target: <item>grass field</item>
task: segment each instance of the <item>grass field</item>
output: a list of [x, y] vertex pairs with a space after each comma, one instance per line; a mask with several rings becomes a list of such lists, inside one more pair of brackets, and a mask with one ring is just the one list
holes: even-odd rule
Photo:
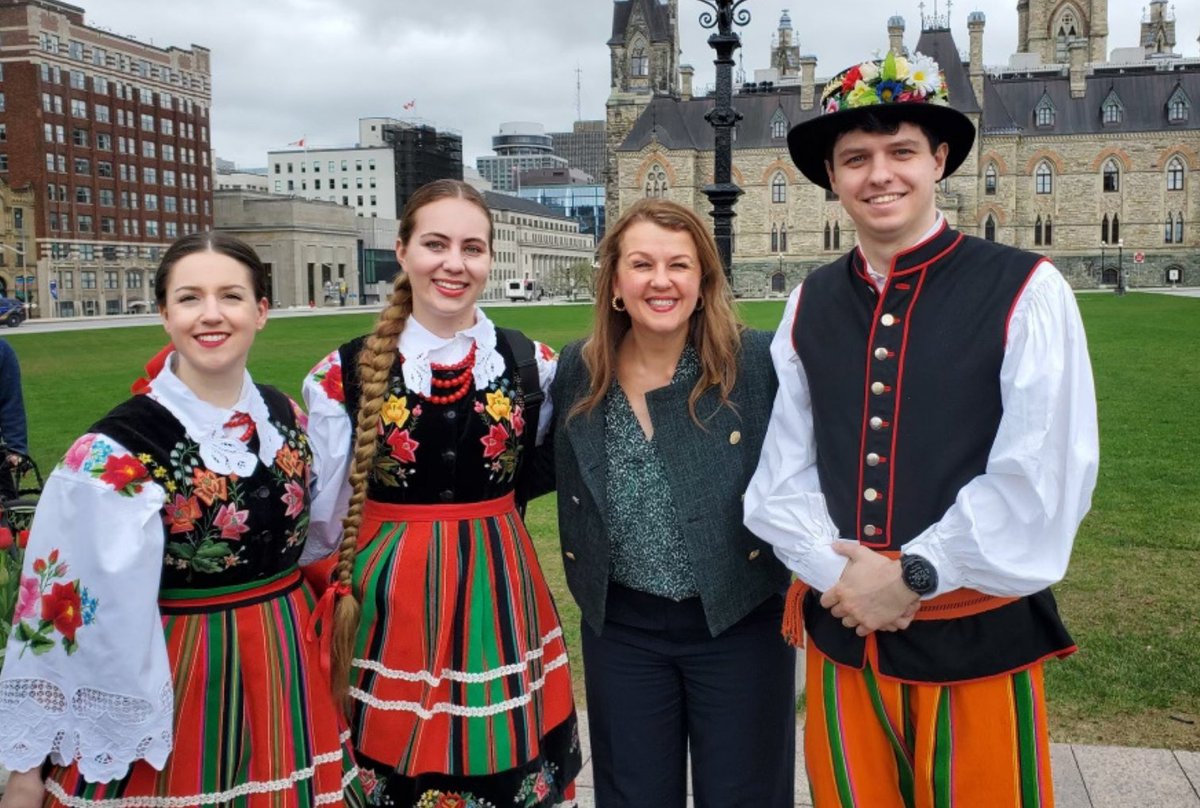
[[[1200, 505], [1195, 458], [1200, 445], [1200, 421], [1197, 417], [1200, 365], [1186, 360], [1200, 320], [1200, 300], [1141, 294], [1123, 297], [1093, 294], [1080, 296], [1096, 374], [1103, 458], [1093, 508], [1080, 532], [1067, 579], [1056, 588], [1067, 623], [1081, 649], [1077, 655], [1047, 667], [1053, 737], [1063, 741], [1200, 749]], [[165, 342], [162, 330], [156, 327], [42, 334], [6, 333], [21, 360], [34, 456], [47, 471], [77, 435], [126, 395], [143, 362]], [[250, 360], [253, 376], [297, 396], [303, 374], [325, 353], [344, 340], [370, 329], [370, 315], [278, 319], [260, 337]], [[554, 498], [550, 496], [531, 504], [528, 522], [559, 604], [573, 655], [577, 649], [578, 614], [565, 587], [558, 551]], [[517, 327], [557, 348], [586, 331], [589, 307], [496, 308], [493, 313], [498, 324]], [[742, 303], [741, 315], [755, 327], [774, 328], [782, 308], [782, 302]]]

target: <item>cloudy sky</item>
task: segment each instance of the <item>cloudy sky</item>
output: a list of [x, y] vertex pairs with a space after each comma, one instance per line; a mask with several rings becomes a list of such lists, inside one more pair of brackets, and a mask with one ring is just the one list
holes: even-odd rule
[[[540, 121], [551, 131], [569, 129], [577, 111], [577, 90], [583, 118], [602, 118], [609, 89], [609, 51], [605, 44], [611, 32], [611, 0], [181, 0], [149, 4], [142, 0], [71, 0], [86, 9], [87, 23], [163, 47], [201, 44], [213, 52], [213, 144], [219, 156], [243, 167], [265, 166], [267, 152], [304, 137], [310, 145], [353, 145], [359, 116], [415, 117], [464, 135], [464, 163], [491, 152], [490, 139], [502, 121]], [[770, 38], [784, 8], [790, 8], [802, 52], [818, 55], [818, 76], [827, 76], [887, 45], [886, 19], [897, 12], [907, 20], [906, 44], [913, 48], [920, 30], [918, 0], [855, 0], [852, 20], [846, 17], [847, 4], [809, 0], [746, 0], [753, 19], [744, 30], [741, 56], [747, 75], [768, 64]], [[966, 17], [973, 9], [986, 13], [984, 62], [1003, 66], [1016, 45], [1016, 0], [963, 0], [952, 7], [951, 26], [961, 49], [967, 48]], [[679, 0], [683, 61], [695, 66], [697, 92], [713, 82], [713, 53], [697, 20], [706, 7], [698, 0]], [[1109, 0], [1109, 48], [1136, 46], [1144, 0]], [[1177, 50], [1187, 57], [1200, 57], [1200, 3], [1185, 0], [1177, 10]]]

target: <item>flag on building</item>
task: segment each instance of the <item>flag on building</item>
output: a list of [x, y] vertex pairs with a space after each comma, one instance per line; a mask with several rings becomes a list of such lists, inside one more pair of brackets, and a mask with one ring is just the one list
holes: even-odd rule
[[415, 108], [415, 99], [413, 99], [403, 105], [403, 110], [411, 110]]
[[304, 147], [307, 139], [303, 137], [297, 141], [288, 143], [287, 145], [292, 146]]

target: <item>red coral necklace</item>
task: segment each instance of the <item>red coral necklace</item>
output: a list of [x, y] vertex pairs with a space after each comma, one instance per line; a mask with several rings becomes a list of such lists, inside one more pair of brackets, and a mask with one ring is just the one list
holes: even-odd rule
[[[431, 380], [432, 388], [430, 394], [421, 396], [433, 404], [448, 404], [456, 402], [466, 396], [472, 386], [477, 346], [474, 342], [464, 359], [452, 364], [429, 363], [433, 376]], [[444, 391], [438, 394], [434, 390]], [[443, 374], [454, 374], [447, 377]]]

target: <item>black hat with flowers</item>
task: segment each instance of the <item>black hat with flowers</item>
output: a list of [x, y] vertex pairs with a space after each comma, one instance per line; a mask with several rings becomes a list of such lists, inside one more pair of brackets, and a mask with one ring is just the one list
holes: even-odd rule
[[922, 126], [934, 133], [949, 149], [943, 176], [948, 177], [960, 166], [969, 154], [975, 138], [975, 127], [966, 116], [950, 106], [945, 78], [935, 60], [917, 52], [909, 59], [889, 52], [885, 58], [857, 64], [841, 72], [828, 83], [822, 92], [820, 114], [791, 128], [787, 138], [790, 155], [801, 172], [816, 185], [831, 190], [825, 164], [825, 155], [840, 134], [852, 130], [868, 113], [884, 121], [911, 122]]

